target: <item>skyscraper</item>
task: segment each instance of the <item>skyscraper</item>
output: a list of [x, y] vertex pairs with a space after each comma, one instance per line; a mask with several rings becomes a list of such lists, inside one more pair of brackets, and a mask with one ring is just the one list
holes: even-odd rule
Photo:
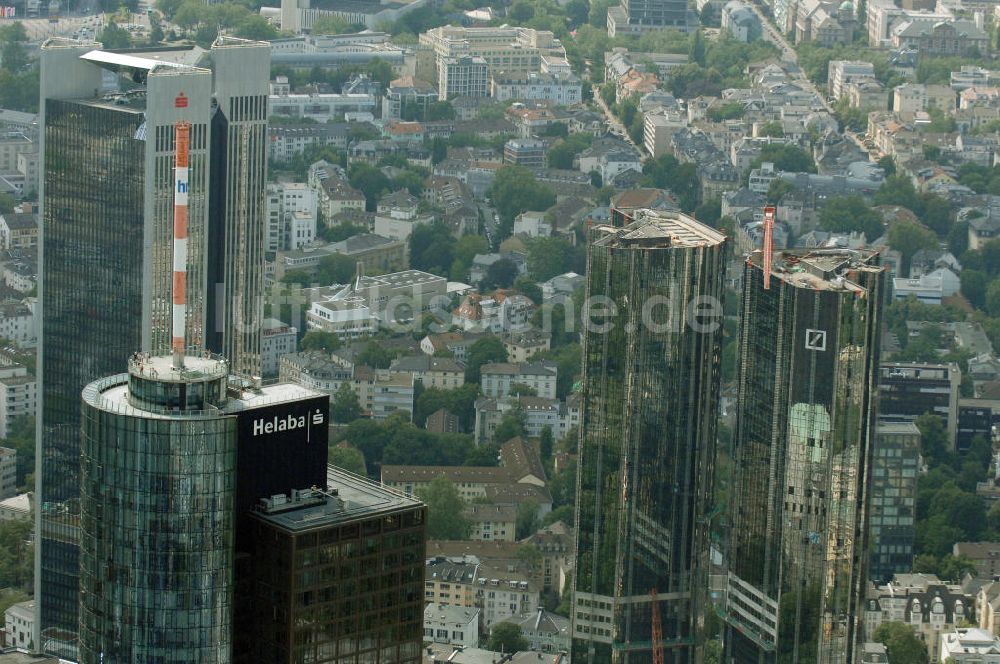
[[83, 390], [80, 545], [80, 621], [78, 659], [79, 663], [136, 662], [227, 664], [235, 660], [237, 624], [252, 608], [252, 600], [237, 589], [253, 587], [246, 561], [254, 551], [269, 551], [273, 542], [254, 542], [246, 529], [250, 519], [249, 505], [263, 496], [283, 495], [300, 483], [326, 488], [328, 396], [291, 384], [256, 387], [253, 382], [230, 375], [227, 361], [207, 354], [185, 357], [178, 367], [168, 355], [135, 354], [128, 363], [128, 373], [95, 380]]
[[877, 424], [872, 466], [871, 495], [871, 563], [869, 578], [877, 582], [888, 582], [895, 574], [911, 572], [913, 565], [913, 549], [915, 534], [915, 514], [917, 481], [919, 473], [921, 432], [913, 423], [881, 423]]
[[780, 661], [837, 664], [854, 661], [867, 574], [868, 492], [875, 427], [879, 326], [884, 276], [877, 252], [836, 250], [788, 251], [775, 256], [768, 289], [765, 285], [761, 252], [752, 253], [744, 267], [739, 352], [737, 420], [734, 435], [735, 466], [727, 581], [727, 661], [752, 664]]
[[624, 228], [601, 226], [592, 230], [588, 258], [587, 297], [591, 307], [606, 311], [613, 305], [615, 313], [607, 318], [584, 316], [581, 432], [577, 498], [577, 544], [573, 617], [573, 661], [583, 664], [644, 664], [653, 661], [654, 640], [670, 663], [700, 662], [700, 631], [707, 606], [709, 547], [708, 529], [714, 510], [712, 503], [721, 349], [721, 310], [727, 243], [724, 235], [680, 213], [640, 210]]
[[[43, 307], [39, 360], [41, 381], [37, 449], [36, 600], [39, 606], [41, 637], [35, 641], [44, 650], [73, 656], [77, 622], [80, 461], [80, 392], [89, 382], [117, 372], [135, 348], [163, 351], [169, 348], [172, 293], [173, 143], [175, 122], [187, 122], [191, 126], [187, 269], [187, 346], [225, 352], [232, 366], [247, 374], [259, 373], [259, 337], [252, 310], [261, 306], [263, 222], [264, 130], [269, 72], [268, 44], [220, 38], [209, 52], [187, 49], [126, 53], [102, 52], [99, 43], [49, 39], [41, 49], [42, 172], [39, 294]], [[119, 73], [119, 85], [106, 92], [106, 73]]]

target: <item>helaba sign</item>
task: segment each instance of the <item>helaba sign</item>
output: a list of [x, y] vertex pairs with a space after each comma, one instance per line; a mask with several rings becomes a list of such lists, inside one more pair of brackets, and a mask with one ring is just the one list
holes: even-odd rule
[[313, 425], [320, 426], [324, 424], [326, 418], [320, 409], [317, 409], [310, 414], [298, 416], [289, 413], [283, 417], [276, 415], [269, 419], [265, 418], [255, 419], [253, 423], [253, 435], [256, 436], [300, 429], [307, 429]]

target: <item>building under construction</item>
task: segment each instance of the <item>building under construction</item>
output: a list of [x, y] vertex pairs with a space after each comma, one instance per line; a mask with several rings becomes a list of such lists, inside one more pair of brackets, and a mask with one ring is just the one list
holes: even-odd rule
[[588, 251], [588, 298], [608, 298], [617, 307], [613, 316], [592, 318], [584, 333], [577, 525], [578, 533], [573, 614], [573, 661], [582, 664], [683, 664], [701, 661], [701, 632], [708, 605], [709, 526], [716, 511], [712, 504], [722, 337], [721, 307], [728, 241], [723, 234], [680, 213], [639, 209], [628, 226], [594, 226]]
[[41, 46], [42, 179], [39, 295], [43, 309], [39, 350], [41, 407], [37, 451], [36, 597], [41, 631], [34, 639], [40, 649], [74, 658], [76, 647], [80, 521], [80, 392], [89, 382], [117, 372], [136, 348], [164, 354], [170, 350], [175, 291], [173, 253], [175, 126], [179, 121], [189, 126], [189, 162], [186, 186], [187, 237], [182, 285], [186, 293], [184, 348], [220, 352], [239, 375], [259, 375], [263, 284], [264, 198], [269, 45], [222, 37], [209, 50], [164, 48], [141, 51], [104, 51], [99, 43], [52, 39]]
[[744, 267], [739, 352], [737, 421], [734, 436], [734, 472], [725, 610], [727, 624], [725, 661], [746, 664], [797, 663], [838, 664], [855, 661], [867, 578], [869, 481], [875, 435], [879, 324], [885, 276], [876, 251], [832, 249], [788, 251], [774, 255], [769, 275], [763, 267], [768, 262], [763, 252], [751, 253]]

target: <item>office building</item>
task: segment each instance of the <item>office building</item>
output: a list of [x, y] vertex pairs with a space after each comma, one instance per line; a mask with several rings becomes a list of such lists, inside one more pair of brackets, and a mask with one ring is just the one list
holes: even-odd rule
[[609, 37], [621, 35], [640, 35], [646, 32], [656, 32], [671, 28], [687, 32], [690, 23], [697, 26], [697, 18], [689, 18], [688, 3], [678, 0], [625, 0], [618, 6], [608, 7], [607, 26]]
[[280, 358], [284, 355], [296, 352], [297, 342], [297, 329], [277, 319], [269, 318], [264, 321], [262, 333], [262, 376], [272, 378], [278, 375]]
[[256, 386], [256, 382], [230, 376], [227, 361], [208, 354], [184, 357], [179, 369], [170, 357], [133, 354], [127, 372], [94, 381], [84, 389], [81, 446], [80, 545], [80, 612], [78, 661], [83, 664], [117, 661], [200, 663], [244, 661], [253, 641], [246, 617], [253, 607], [248, 597], [235, 591], [249, 583], [252, 553], [274, 542], [255, 543], [247, 524], [255, 497], [282, 493], [299, 483], [323, 485], [325, 481], [328, 396], [293, 385]]
[[439, 100], [443, 101], [459, 97], [485, 97], [489, 95], [489, 65], [484, 58], [476, 56], [463, 56], [440, 59], [438, 71], [439, 89]]
[[[708, 605], [709, 525], [714, 509], [712, 504], [719, 391], [722, 325], [709, 311], [702, 316], [697, 306], [713, 298], [721, 302], [728, 246], [724, 235], [682, 214], [647, 210], [635, 212], [635, 221], [622, 228], [601, 225], [592, 229], [588, 257], [587, 298], [607, 297], [617, 305], [617, 315], [596, 319], [583, 336], [582, 410], [580, 426], [576, 571], [573, 612], [573, 661], [582, 664], [631, 664], [651, 662], [653, 636], [660, 640], [666, 662], [701, 662], [700, 635]], [[671, 313], [642, 320], [650, 302], [670, 303]]]
[[878, 416], [880, 421], [896, 423], [915, 422], [921, 415], [930, 414], [941, 418], [947, 432], [949, 444], [955, 449], [957, 439], [958, 419], [958, 405], [961, 380], [961, 372], [955, 363], [939, 364], [893, 362], [882, 362], [879, 368], [878, 398]]
[[262, 498], [251, 514], [253, 537], [251, 592], [248, 600], [252, 605], [252, 634], [255, 639], [255, 661], [277, 664], [367, 662], [374, 664], [420, 664], [423, 629], [426, 507], [419, 501], [330, 465], [324, 490], [313, 488]]
[[[41, 48], [42, 181], [39, 298], [44, 307], [39, 351], [40, 407], [37, 453], [37, 502], [36, 593], [43, 635], [34, 641], [41, 648], [73, 659], [77, 621], [80, 459], [80, 392], [89, 382], [116, 372], [136, 348], [162, 350], [169, 345], [172, 285], [174, 125], [182, 120], [191, 126], [187, 269], [187, 347], [220, 351], [241, 374], [259, 375], [263, 276], [265, 133], [269, 67], [268, 44], [220, 37], [208, 52], [188, 49], [125, 53], [104, 52], [98, 43], [51, 38]], [[106, 73], [117, 72], [128, 83], [104, 94]]]
[[787, 660], [830, 664], [854, 661], [859, 643], [859, 619], [867, 581], [868, 547], [868, 505], [874, 437], [878, 342], [884, 275], [876, 251], [804, 250], [776, 254], [770, 275], [764, 275], [762, 252], [753, 252], [744, 265], [738, 369], [737, 419], [734, 434], [734, 477], [726, 591], [727, 661], [758, 664]]
[[13, 497], [17, 495], [17, 451], [11, 448], [0, 447], [0, 501]]
[[36, 387], [36, 378], [28, 373], [27, 367], [16, 363], [5, 363], [0, 359], [0, 438], [5, 438], [9, 436], [12, 426], [17, 418], [27, 418], [35, 416], [37, 404]]
[[871, 562], [868, 577], [877, 582], [889, 581], [896, 573], [906, 573], [912, 570], [915, 529], [915, 504], [918, 472], [920, 467], [920, 430], [912, 423], [881, 423], [877, 425], [872, 467], [871, 494]]

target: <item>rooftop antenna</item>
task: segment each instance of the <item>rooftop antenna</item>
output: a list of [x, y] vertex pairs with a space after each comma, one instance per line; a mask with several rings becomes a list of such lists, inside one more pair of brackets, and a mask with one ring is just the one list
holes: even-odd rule
[[770, 279], [772, 267], [773, 247], [773, 231], [775, 211], [775, 207], [771, 206], [766, 206], [764, 211], [763, 263], [763, 282], [765, 291], [770, 289]]
[[186, 325], [186, 278], [188, 219], [188, 161], [190, 126], [187, 122], [178, 122], [175, 126], [175, 176], [173, 246], [173, 278], [172, 365], [174, 369], [184, 369]]

